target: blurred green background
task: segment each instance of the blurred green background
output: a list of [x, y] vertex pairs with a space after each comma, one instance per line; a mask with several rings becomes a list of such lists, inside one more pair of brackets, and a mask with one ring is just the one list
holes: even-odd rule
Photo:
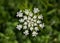
[[[60, 43], [60, 0], [0, 0], [0, 43]], [[21, 10], [19, 9], [24, 9], [28, 8], [29, 9], [34, 9], [32, 8], [36, 7], [40, 9], [42, 14], [43, 14], [44, 18], [44, 21], [43, 21], [45, 24], [45, 28], [40, 32], [38, 36], [34, 37], [28, 36], [27, 37], [22, 34], [21, 32], [16, 29], [16, 25], [18, 24], [18, 18], [16, 16], [17, 11]]]

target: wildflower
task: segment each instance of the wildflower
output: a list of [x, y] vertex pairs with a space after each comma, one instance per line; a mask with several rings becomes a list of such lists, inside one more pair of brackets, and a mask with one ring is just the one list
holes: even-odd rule
[[15, 16], [19, 17], [23, 17], [23, 15], [22, 11], [17, 12], [17, 15]]
[[36, 19], [37, 17], [38, 16], [34, 15], [33, 18]]
[[33, 12], [36, 13], [38, 13], [40, 10], [38, 8], [34, 8]]
[[19, 19], [19, 22], [24, 22], [24, 19]]
[[30, 20], [33, 21], [33, 18]]
[[40, 27], [43, 28], [44, 28], [44, 22], [43, 24], [39, 24]]
[[17, 25], [16, 29], [17, 28], [19, 30], [21, 30], [22, 26], [23, 25]]
[[23, 33], [27, 36], [29, 33], [28, 29], [27, 31], [26, 29]]
[[23, 19], [26, 20], [27, 20], [27, 16], [23, 16]]
[[27, 29], [27, 28], [26, 24], [24, 27], [23, 25], [23, 29]]
[[32, 34], [32, 36], [35, 36], [39, 34], [35, 31], [33, 31]]
[[43, 19], [43, 18], [42, 14], [38, 16], [38, 19]]
[[33, 27], [30, 27], [31, 32], [33, 29]]
[[39, 21], [38, 19], [37, 23], [41, 23], [40, 19]]
[[32, 12], [31, 12], [29, 12], [29, 16], [31, 16], [32, 18], [33, 14]]
[[34, 23], [34, 26], [37, 26], [37, 23]]
[[29, 29], [31, 26], [29, 22], [28, 25]]
[[28, 15], [29, 14], [29, 10], [27, 9], [25, 9], [24, 13]]
[[35, 22], [38, 21], [34, 19], [33, 21]]
[[28, 20], [31, 20], [31, 18], [32, 17], [28, 16]]
[[36, 30], [34, 31], [38, 31], [39, 30], [38, 27], [33, 28]]
[[27, 22], [24, 22], [24, 25], [27, 25]]

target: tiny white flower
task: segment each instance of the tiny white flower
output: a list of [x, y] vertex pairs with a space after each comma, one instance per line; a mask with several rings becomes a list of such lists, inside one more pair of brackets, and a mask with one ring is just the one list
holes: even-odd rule
[[32, 27], [35, 25], [31, 24]]
[[34, 26], [37, 26], [37, 23], [34, 23]]
[[33, 21], [33, 18], [30, 20]]
[[29, 23], [33, 24], [35, 22], [32, 21]]
[[44, 22], [43, 24], [39, 24], [40, 27], [43, 28], [44, 28]]
[[29, 35], [29, 31], [27, 30], [26, 30], [23, 32], [26, 36]]
[[19, 30], [21, 30], [22, 26], [23, 25], [17, 25], [16, 29], [17, 28]]
[[26, 8], [24, 12], [26, 12], [24, 13], [28, 15], [29, 14], [29, 10], [27, 9]]
[[35, 22], [38, 21], [34, 19], [33, 21]]
[[24, 20], [27, 20], [27, 16], [24, 16]]
[[24, 25], [27, 25], [27, 22], [24, 22]]
[[38, 27], [33, 28], [36, 30], [34, 31], [38, 31], [39, 30]]
[[26, 24], [24, 27], [23, 25], [23, 29], [27, 29], [27, 28]]
[[38, 16], [38, 19], [43, 19], [43, 18], [42, 14]]
[[36, 13], [38, 13], [40, 10], [38, 8], [34, 8], [33, 12]]
[[17, 12], [17, 15], [15, 16], [19, 17], [23, 17], [23, 13], [21, 11]]
[[31, 18], [32, 17], [28, 16], [28, 20], [31, 20]]
[[38, 16], [34, 15], [33, 18], [36, 19], [37, 17]]
[[31, 32], [33, 29], [33, 27], [30, 27]]
[[32, 34], [32, 36], [35, 36], [39, 34], [35, 31], [33, 31]]
[[29, 22], [28, 25], [29, 29], [31, 26]]
[[37, 23], [41, 23], [40, 19], [39, 21], [38, 19]]
[[27, 20], [28, 23], [31, 21]]
[[24, 19], [19, 19], [19, 22], [24, 22]]
[[32, 12], [31, 12], [29, 12], [29, 16], [31, 16], [32, 18], [33, 14]]

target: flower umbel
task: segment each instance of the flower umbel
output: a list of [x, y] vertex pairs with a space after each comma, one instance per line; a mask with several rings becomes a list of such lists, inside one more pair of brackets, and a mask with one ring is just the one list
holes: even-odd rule
[[[23, 33], [24, 34], [27, 36], [27, 35], [32, 34], [32, 36], [34, 36], [38, 35], [38, 31], [40, 30], [41, 27], [41, 29], [44, 28], [44, 23], [42, 22], [43, 18], [43, 15], [38, 13], [41, 11], [37, 8], [34, 8], [33, 12], [27, 9], [23, 10], [24, 11], [20, 10], [19, 13], [18, 11], [16, 16], [20, 18], [19, 19], [20, 24], [16, 26], [18, 27], [15, 27], [19, 30], [24, 30]], [[31, 32], [31, 33], [30, 34], [30, 32]]]

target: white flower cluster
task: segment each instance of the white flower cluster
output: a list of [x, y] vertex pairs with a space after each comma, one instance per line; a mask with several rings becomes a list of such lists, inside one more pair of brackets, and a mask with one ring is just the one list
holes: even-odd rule
[[23, 10], [25, 11], [20, 10], [19, 13], [18, 11], [16, 16], [20, 18], [19, 20], [20, 24], [16, 26], [18, 27], [15, 27], [19, 30], [23, 29], [25, 31], [23, 32], [25, 35], [29, 35], [29, 31], [33, 32], [32, 33], [32, 36], [34, 36], [38, 35], [38, 32], [40, 28], [43, 29], [44, 27], [44, 23], [42, 23], [43, 18], [42, 14], [39, 14], [40, 10], [38, 8], [34, 8], [33, 12], [27, 9]]

